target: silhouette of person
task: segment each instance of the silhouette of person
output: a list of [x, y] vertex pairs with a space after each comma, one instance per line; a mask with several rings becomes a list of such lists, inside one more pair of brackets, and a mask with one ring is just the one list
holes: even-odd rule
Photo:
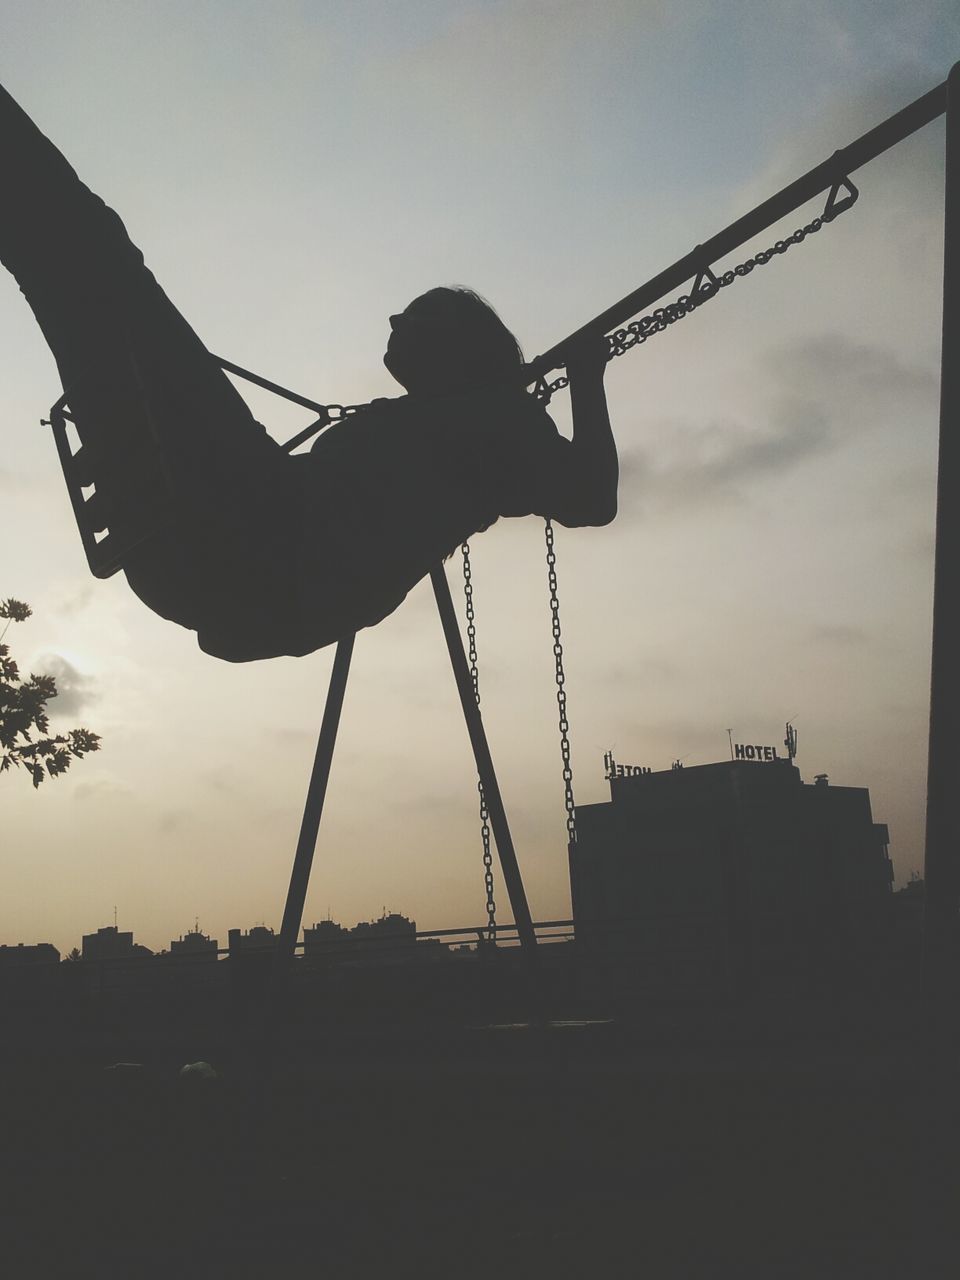
[[574, 438], [563, 438], [543, 408], [524, 390], [523, 355], [511, 332], [479, 295], [462, 288], [434, 288], [392, 317], [384, 364], [407, 394], [377, 401], [321, 434], [308, 454], [290, 455], [269, 437], [203, 344], [161, 289], [116, 214], [83, 184], [65, 159], [0, 87], [0, 160], [5, 188], [0, 207], [0, 261], [15, 275], [54, 356], [97, 491], [110, 514], [110, 529], [122, 538], [129, 514], [156, 500], [157, 457], [175, 500], [175, 516], [124, 555], [123, 568], [131, 588], [154, 612], [195, 630], [204, 651], [231, 661], [308, 653], [382, 619], [398, 606], [412, 586], [455, 547], [502, 516], [543, 515], [569, 526], [607, 524], [616, 514], [618, 462], [602, 385], [608, 343], [599, 335], [569, 353]]

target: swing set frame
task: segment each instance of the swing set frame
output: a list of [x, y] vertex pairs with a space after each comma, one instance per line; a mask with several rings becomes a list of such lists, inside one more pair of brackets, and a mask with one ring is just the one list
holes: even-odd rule
[[[824, 191], [828, 202], [814, 230], [851, 206], [858, 194], [848, 175], [946, 113], [945, 238], [941, 385], [926, 828], [923, 982], [929, 1029], [939, 1041], [957, 1038], [956, 1000], [960, 991], [960, 811], [954, 791], [960, 768], [960, 595], [960, 355], [960, 66], [958, 62], [943, 83], [829, 157], [534, 359], [524, 369], [524, 383], [545, 399], [567, 382], [563, 377], [548, 386], [545, 375], [564, 366], [568, 354], [587, 336], [610, 333], [692, 279], [691, 290], [638, 324], [613, 334], [611, 355], [616, 355], [684, 317], [733, 280], [734, 272], [717, 279], [712, 265]], [[536, 935], [445, 572], [439, 564], [429, 574], [531, 987], [537, 991]], [[286, 899], [276, 955], [277, 982], [288, 970], [297, 946], [355, 641], [349, 634], [337, 646]], [[96, 541], [67, 435], [68, 397], [64, 395], [50, 411], [51, 425], [90, 567], [96, 576], [107, 577], [121, 567], [121, 557], [106, 539]], [[218, 357], [222, 369], [318, 414], [318, 419], [284, 445], [291, 452], [333, 421], [347, 416], [355, 407], [325, 406]], [[742, 275], [805, 237], [799, 231], [735, 272]]]

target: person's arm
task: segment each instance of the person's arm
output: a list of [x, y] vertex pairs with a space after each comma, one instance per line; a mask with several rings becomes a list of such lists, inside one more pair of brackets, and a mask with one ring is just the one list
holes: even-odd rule
[[607, 408], [603, 379], [609, 352], [607, 338], [595, 334], [582, 342], [569, 356], [566, 367], [570, 380], [573, 438], [562, 451], [550, 483], [549, 515], [566, 527], [607, 525], [616, 517], [619, 470], [618, 457]]

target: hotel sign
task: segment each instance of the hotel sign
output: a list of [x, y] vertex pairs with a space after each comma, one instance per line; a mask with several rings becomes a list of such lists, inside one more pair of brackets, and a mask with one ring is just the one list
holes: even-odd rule
[[763, 745], [733, 743], [734, 760], [766, 761], [770, 762], [782, 759], [778, 754], [775, 747]]
[[604, 756], [605, 772], [605, 777], [608, 781], [613, 779], [646, 775], [652, 773], [652, 769], [648, 766], [632, 765], [625, 765], [615, 762], [612, 752], [606, 752]]

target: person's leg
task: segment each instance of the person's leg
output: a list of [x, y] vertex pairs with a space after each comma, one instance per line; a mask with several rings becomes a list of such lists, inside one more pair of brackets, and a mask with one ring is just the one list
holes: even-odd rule
[[0, 169], [5, 194], [0, 202], [0, 260], [15, 275], [54, 355], [80, 436], [105, 478], [104, 489], [123, 486], [127, 464], [153, 434], [171, 479], [181, 517], [179, 527], [140, 549], [124, 567], [133, 588], [157, 612], [195, 627], [197, 608], [213, 608], [218, 594], [216, 562], [238, 548], [250, 523], [270, 519], [278, 504], [270, 489], [283, 486], [286, 459], [151, 275], [117, 215], [81, 183], [71, 166], [0, 87]]

